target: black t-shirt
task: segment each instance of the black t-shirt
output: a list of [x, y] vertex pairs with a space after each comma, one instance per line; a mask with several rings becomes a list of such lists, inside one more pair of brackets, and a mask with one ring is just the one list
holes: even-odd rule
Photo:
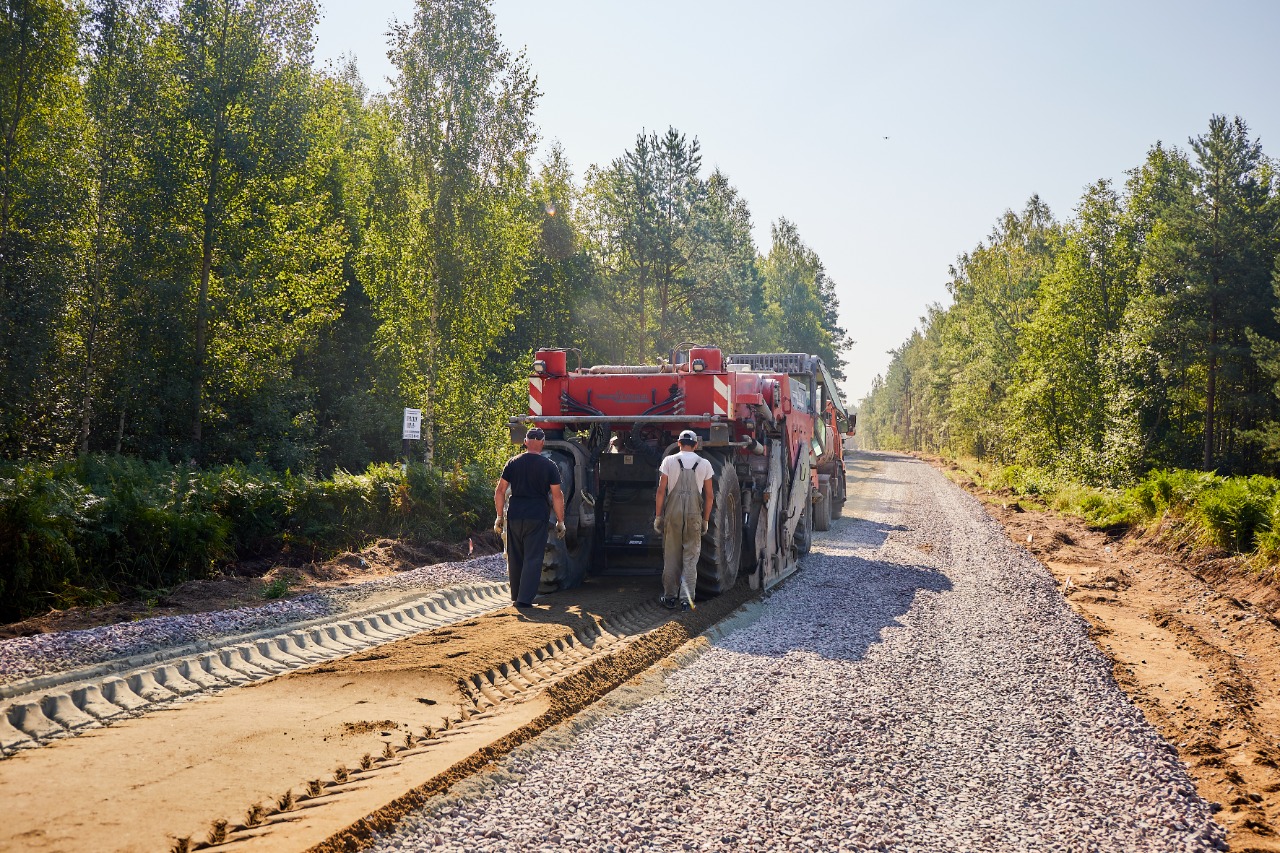
[[548, 518], [548, 498], [550, 487], [562, 483], [559, 467], [549, 459], [539, 454], [525, 452], [511, 459], [505, 466], [501, 476], [511, 487], [511, 498], [507, 513], [509, 519], [543, 520]]

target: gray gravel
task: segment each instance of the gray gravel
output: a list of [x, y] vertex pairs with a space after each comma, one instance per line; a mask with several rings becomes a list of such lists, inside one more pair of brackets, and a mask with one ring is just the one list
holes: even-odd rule
[[0, 641], [0, 684], [8, 684], [21, 679], [73, 669], [133, 655], [145, 654], [198, 641], [232, 636], [349, 611], [370, 598], [395, 590], [428, 592], [460, 584], [507, 579], [507, 570], [501, 554], [464, 561], [431, 565], [394, 575], [257, 606], [181, 616], [158, 617], [85, 630], [49, 633]]
[[1023, 549], [1012, 544], [974, 501], [921, 462], [867, 454], [858, 464], [875, 472], [866, 503], [852, 500], [829, 534], [820, 535], [802, 570], [769, 599], [759, 620], [729, 635], [667, 678], [663, 690], [631, 708], [601, 715], [572, 736], [545, 737], [511, 755], [499, 770], [409, 816], [376, 850], [754, 850], [1191, 851], [1223, 849], [1223, 835], [1174, 753], [1115, 685], [1106, 662], [1056, 590], [1048, 573]]

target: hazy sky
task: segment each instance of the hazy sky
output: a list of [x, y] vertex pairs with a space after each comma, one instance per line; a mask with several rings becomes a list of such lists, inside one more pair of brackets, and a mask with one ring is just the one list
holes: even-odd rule
[[[542, 93], [536, 118], [544, 141], [559, 140], [577, 172], [620, 156], [643, 130], [677, 129], [701, 140], [705, 170], [721, 167], [751, 206], [758, 247], [767, 252], [771, 222], [791, 218], [837, 283], [842, 321], [856, 343], [847, 353], [848, 395], [860, 400], [931, 302], [947, 303], [947, 267], [988, 235], [1000, 214], [1038, 193], [1060, 219], [1070, 218], [1085, 186], [1104, 177], [1120, 183], [1157, 140], [1186, 149], [1188, 137], [1205, 132], [1212, 113], [1242, 116], [1269, 156], [1280, 157], [1280, 0], [1126, 2], [1119, 0], [984, 2], [748, 2], [744, 0], [647, 0], [643, 4], [597, 0], [495, 0], [498, 31], [509, 49], [525, 49]], [[318, 32], [317, 63], [352, 53], [369, 88], [387, 90], [386, 31], [390, 19], [412, 20], [413, 0], [329, 1]]]

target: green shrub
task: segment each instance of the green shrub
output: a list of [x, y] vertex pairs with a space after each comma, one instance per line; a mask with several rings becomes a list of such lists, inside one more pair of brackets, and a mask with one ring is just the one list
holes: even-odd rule
[[299, 547], [317, 555], [362, 546], [374, 538], [457, 539], [476, 528], [491, 505], [492, 475], [479, 466], [461, 467], [448, 474], [421, 466], [373, 465], [363, 474], [337, 473], [327, 481], [238, 464], [203, 470], [116, 457], [85, 457], [68, 463], [0, 466], [0, 619], [13, 620], [43, 609], [101, 602], [142, 590], [165, 589], [208, 574], [222, 561], [273, 553], [284, 547]]
[[1270, 529], [1272, 506], [1280, 482], [1269, 478], [1256, 476], [1247, 478], [1234, 478], [1223, 480], [1214, 487], [1201, 490], [1193, 510], [1193, 517], [1201, 526], [1208, 541], [1220, 547], [1239, 553], [1248, 553], [1256, 550], [1258, 533]]
[[1043, 497], [1051, 496], [1061, 487], [1062, 481], [1055, 475], [1047, 470], [1015, 464], [994, 469], [988, 477], [988, 488], [995, 490], [1007, 488], [1016, 494]]
[[1114, 490], [1097, 488], [1071, 482], [1054, 491], [1050, 505], [1056, 510], [1084, 518], [1094, 528], [1110, 528], [1128, 526], [1136, 522], [1134, 510], [1125, 493]]
[[261, 594], [264, 599], [271, 600], [283, 598], [289, 592], [289, 583], [286, 577], [277, 577], [264, 585]]
[[280, 533], [287, 522], [292, 495], [292, 477], [283, 477], [268, 470], [235, 464], [202, 475], [200, 502], [229, 523], [229, 541], [236, 554], [242, 557], [267, 553], [279, 547]]
[[1217, 485], [1223, 479], [1212, 473], [1177, 469], [1167, 470], [1156, 470], [1149, 473], [1135, 486], [1128, 490], [1130, 499], [1141, 514], [1148, 519], [1158, 518], [1168, 512], [1180, 516], [1196, 503], [1201, 494]]
[[93, 508], [95, 499], [82, 485], [59, 477], [49, 468], [18, 468], [7, 466], [0, 474], [0, 581], [0, 613], [7, 619], [20, 618], [32, 605], [31, 590], [47, 590], [45, 598], [51, 600], [55, 589], [76, 589], [83, 584], [76, 547], [80, 530], [87, 524], [86, 516]]
[[203, 507], [200, 498], [201, 477], [197, 472], [182, 468], [174, 469], [126, 459], [80, 460], [71, 474], [86, 482], [99, 498], [79, 536], [77, 551], [82, 564], [96, 581], [117, 592], [171, 587], [188, 580], [207, 576], [217, 563], [232, 556], [229, 522], [212, 510]]
[[1268, 519], [1265, 528], [1259, 530], [1255, 535], [1256, 549], [1258, 556], [1268, 563], [1274, 563], [1280, 560], [1280, 495], [1276, 495], [1272, 500], [1268, 509]]
[[493, 477], [478, 464], [456, 469], [445, 477], [444, 519], [450, 538], [457, 538], [484, 525], [484, 519], [493, 513]]
[[284, 531], [287, 540], [321, 550], [343, 547], [367, 536], [377, 515], [373, 482], [368, 475], [354, 475], [338, 470], [331, 480], [320, 481], [298, 478], [294, 481], [288, 519]]
[[1280, 560], [1280, 480], [1262, 476], [1224, 478], [1213, 473], [1180, 469], [1152, 470], [1135, 485], [1123, 490], [1098, 488], [1076, 482], [1050, 471], [1018, 465], [999, 467], [967, 459], [957, 464], [977, 483], [991, 490], [1008, 489], [1018, 495], [1033, 495], [1055, 510], [1080, 517], [1096, 528], [1110, 528], [1132, 526], [1167, 518], [1174, 520], [1174, 528], [1200, 541], [1241, 554], [1255, 553], [1267, 561]]

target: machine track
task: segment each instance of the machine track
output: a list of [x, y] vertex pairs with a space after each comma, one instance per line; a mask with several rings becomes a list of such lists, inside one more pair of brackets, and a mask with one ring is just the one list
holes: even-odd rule
[[135, 657], [57, 675], [24, 680], [0, 688], [0, 721], [0, 754], [7, 757], [22, 749], [30, 749], [213, 692], [273, 678], [281, 674], [345, 656], [418, 633], [434, 630], [510, 604], [507, 584], [491, 583], [445, 589], [392, 606], [334, 620], [320, 620], [205, 644], [201, 650], [188, 647], [168, 651], [144, 664]]
[[459, 688], [469, 700], [474, 711], [483, 711], [505, 703], [523, 701], [615, 652], [629, 642], [658, 627], [670, 618], [671, 613], [650, 602], [600, 620], [587, 627], [570, 632], [540, 647], [515, 656], [509, 661], [460, 680]]
[[333, 803], [345, 793], [357, 791], [373, 784], [405, 765], [448, 749], [451, 743], [464, 738], [490, 721], [507, 706], [526, 701], [614, 656], [631, 642], [670, 621], [670, 612], [647, 602], [572, 631], [503, 663], [459, 679], [459, 689], [469, 701], [442, 717], [439, 724], [428, 725], [416, 733], [406, 733], [403, 742], [387, 742], [381, 754], [368, 754], [349, 767], [340, 767], [329, 779], [297, 780], [288, 790], [296, 793], [266, 805], [246, 803], [244, 820], [226, 827], [220, 844], [231, 844], [268, 836], [281, 825], [295, 820], [308, 811]]

